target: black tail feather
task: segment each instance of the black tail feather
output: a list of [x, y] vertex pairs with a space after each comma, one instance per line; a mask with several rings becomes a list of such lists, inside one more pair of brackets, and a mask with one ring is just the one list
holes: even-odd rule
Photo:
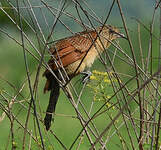
[[46, 112], [46, 115], [44, 119], [44, 123], [46, 127], [46, 130], [50, 130], [49, 129], [51, 125], [51, 123], [52, 117], [55, 112], [55, 110], [58, 99], [60, 92], [60, 88], [59, 84], [55, 78], [52, 78], [51, 81], [51, 90], [49, 102]]

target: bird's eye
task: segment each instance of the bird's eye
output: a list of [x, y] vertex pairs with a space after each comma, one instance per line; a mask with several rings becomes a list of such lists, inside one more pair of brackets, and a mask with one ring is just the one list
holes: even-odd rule
[[109, 33], [115, 33], [115, 31], [111, 29], [109, 29]]

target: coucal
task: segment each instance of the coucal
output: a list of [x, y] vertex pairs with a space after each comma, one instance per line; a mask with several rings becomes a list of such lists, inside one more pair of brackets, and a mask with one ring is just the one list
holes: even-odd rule
[[[64, 72], [61, 70], [65, 70], [66, 74], [69, 78], [67, 79], [70, 79], [75, 76], [84, 71], [86, 67], [91, 67], [91, 66], [94, 62], [95, 59], [107, 48], [111, 45], [111, 41], [121, 37], [124, 38], [124, 35], [119, 33], [119, 30], [115, 27], [108, 25], [107, 25], [96, 28], [96, 30], [92, 30], [80, 32], [70, 37], [65, 38], [58, 41], [54, 44], [51, 46], [50, 50], [51, 58], [48, 62], [48, 64], [51, 69], [58, 79], [62, 80], [62, 75], [60, 75], [60, 72]], [[46, 111], [46, 115], [44, 119], [44, 123], [46, 127], [46, 131], [47, 129], [48, 131], [51, 125], [52, 115], [55, 111], [56, 106], [59, 95], [60, 90], [60, 86], [58, 81], [51, 72], [47, 69], [44, 73], [43, 75], [45, 76], [47, 80], [44, 89], [44, 93], [46, 93], [46, 91], [51, 91], [50, 96], [49, 103]]]

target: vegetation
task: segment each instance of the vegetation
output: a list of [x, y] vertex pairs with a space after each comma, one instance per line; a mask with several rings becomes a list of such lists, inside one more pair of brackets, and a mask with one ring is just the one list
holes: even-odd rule
[[[138, 17], [132, 19], [128, 18], [124, 19], [124, 15], [129, 12], [119, 7], [126, 4], [120, 4], [119, 0], [115, 0], [115, 8], [119, 16], [117, 19], [110, 19], [111, 24], [122, 26], [121, 30], [125, 35], [129, 34], [128, 40], [120, 39], [102, 55], [103, 61], [99, 59], [95, 62], [91, 69], [93, 73], [88, 83], [81, 83], [82, 75], [75, 77], [65, 90], [61, 90], [61, 95], [56, 109], [55, 120], [53, 121], [51, 130], [47, 132], [43, 124], [43, 120], [48, 102], [49, 94], [43, 94], [43, 88], [45, 81], [42, 75], [50, 55], [47, 50], [50, 42], [72, 34], [69, 29], [75, 32], [82, 29], [80, 23], [88, 25], [100, 24], [98, 20], [93, 19], [95, 15], [89, 8], [92, 9], [91, 5], [84, 2], [71, 1], [64, 5], [64, 1], [58, 2], [57, 7], [53, 4], [50, 10], [50, 2], [39, 1], [40, 3], [35, 4], [29, 0], [17, 4], [7, 0], [5, 4], [0, 2], [0, 33], [0, 111], [0, 149], [45, 149], [50, 150], [76, 149], [81, 150], [90, 149], [108, 149], [112, 150], [123, 149], [138, 149], [142, 150], [145, 149], [157, 150], [161, 149], [161, 140], [160, 133], [161, 123], [160, 78], [161, 67], [160, 62], [160, 32], [157, 14], [158, 13], [160, 4], [156, 2], [155, 6], [151, 12], [152, 19], [150, 21], [150, 25], [148, 25]], [[63, 12], [61, 17], [62, 21], [61, 23], [55, 18], [61, 12]], [[106, 20], [109, 13], [112, 17], [114, 13], [110, 14], [108, 9], [103, 19]], [[39, 8], [29, 7], [31, 4]], [[49, 37], [53, 27], [52, 37]], [[109, 5], [112, 9], [112, 0]], [[64, 28], [63, 23], [69, 28]], [[30, 9], [23, 8], [28, 6]], [[24, 35], [20, 30], [23, 29]], [[37, 20], [41, 18], [41, 21]], [[133, 21], [131, 26], [131, 20]]]

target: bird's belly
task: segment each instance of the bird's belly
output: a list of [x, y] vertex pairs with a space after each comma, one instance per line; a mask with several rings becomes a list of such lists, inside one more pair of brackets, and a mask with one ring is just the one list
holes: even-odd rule
[[[84, 71], [86, 67], [91, 67], [98, 55], [98, 54], [97, 50], [93, 47], [94, 48], [90, 49], [88, 53], [84, 59], [82, 63], [82, 60], [78, 60], [75, 62], [67, 66], [65, 69], [68, 75], [71, 76], [69, 75], [73, 76], [77, 74], [79, 74], [79, 73]], [[81, 66], [80, 64], [81, 62]]]
[[87, 55], [84, 60], [85, 66], [86, 67], [91, 67], [98, 55], [98, 53], [96, 49], [95, 48], [91, 48], [93, 49], [90, 49]]
[[[84, 62], [81, 63], [81, 61], [82, 60], [79, 60], [69, 65], [65, 68], [66, 71], [69, 76], [74, 76], [80, 73], [81, 72], [83, 72], [85, 68], [85, 66]], [[80, 66], [80, 62], [81, 64]]]

